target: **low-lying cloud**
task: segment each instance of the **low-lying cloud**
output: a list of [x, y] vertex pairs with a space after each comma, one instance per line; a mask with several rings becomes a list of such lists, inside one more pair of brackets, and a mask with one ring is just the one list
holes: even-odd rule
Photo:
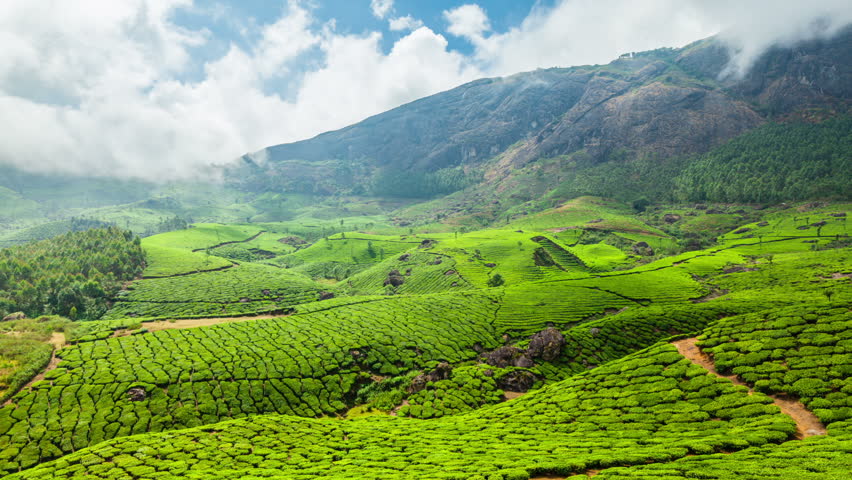
[[[77, 0], [68, 3], [45, 0], [8, 0], [0, 3], [0, 161], [26, 170], [153, 179], [203, 177], [211, 173], [210, 164], [220, 164], [270, 145], [306, 138], [482, 76], [504, 75], [536, 68], [607, 62], [621, 53], [683, 44], [721, 31], [734, 56], [727, 74], [740, 76], [760, 53], [774, 44], [790, 44], [798, 40], [831, 35], [852, 20], [852, 6], [836, 0], [754, 2], [649, 0], [640, 4], [626, 0], [564, 0], [551, 9], [535, 8], [521, 25], [504, 32], [492, 32], [487, 9], [474, 3], [444, 12], [446, 24], [423, 26], [421, 19], [395, 16], [393, 1], [373, 1], [365, 7], [403, 34], [388, 52], [381, 49], [381, 33], [347, 34], [314, 18], [309, 2], [293, 0], [283, 6], [280, 18], [264, 26], [249, 47], [233, 45], [220, 57], [199, 66], [192, 52], [212, 39], [208, 30], [189, 30], [173, 23], [176, 10], [194, 7], [191, 0]], [[474, 45], [469, 56], [449, 49], [446, 35], [455, 35]], [[201, 76], [187, 74], [200, 68]]]

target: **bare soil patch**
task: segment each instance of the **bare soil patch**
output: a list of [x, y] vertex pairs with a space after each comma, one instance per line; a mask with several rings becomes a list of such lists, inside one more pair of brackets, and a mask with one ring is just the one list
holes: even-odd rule
[[[192, 319], [167, 320], [142, 323], [142, 328], [146, 329], [150, 332], [162, 330], [175, 329], [182, 329], [209, 326], [227, 323], [233, 323], [254, 320], [259, 320], [277, 318], [283, 317], [288, 315], [261, 315], [257, 316], [235, 317], [200, 318]], [[117, 330], [113, 336], [115, 337], [133, 334], [133, 330]]]

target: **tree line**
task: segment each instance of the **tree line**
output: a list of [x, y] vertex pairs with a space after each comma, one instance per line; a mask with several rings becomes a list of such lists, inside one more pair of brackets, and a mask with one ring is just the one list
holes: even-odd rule
[[139, 238], [130, 232], [112, 226], [77, 232], [71, 232], [49, 239], [8, 248], [0, 249], [0, 317], [15, 312], [22, 312], [31, 317], [52, 314], [62, 315], [74, 319], [98, 319], [107, 311], [110, 299], [119, 291], [123, 283], [141, 275], [145, 261]]

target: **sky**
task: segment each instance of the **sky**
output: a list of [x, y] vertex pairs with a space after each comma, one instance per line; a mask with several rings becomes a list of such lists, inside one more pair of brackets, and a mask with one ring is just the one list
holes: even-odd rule
[[482, 77], [500, 76], [541, 68], [606, 63], [626, 52], [680, 46], [718, 33], [734, 54], [726, 74], [742, 75], [758, 55], [774, 44], [787, 45], [801, 39], [830, 36], [852, 21], [852, 1], [837, 0], [470, 0], [1, 0], [0, 9], [0, 163], [30, 171], [137, 178], [156, 180], [204, 177], [212, 172], [210, 165], [227, 163], [248, 152], [261, 158], [264, 147], [303, 139], [346, 126], [400, 105]]

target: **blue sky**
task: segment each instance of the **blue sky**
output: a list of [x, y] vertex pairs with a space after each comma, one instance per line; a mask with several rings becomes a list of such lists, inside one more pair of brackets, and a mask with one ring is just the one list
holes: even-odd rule
[[[207, 47], [220, 53], [227, 49], [228, 42], [246, 44], [247, 39], [236, 28], [235, 21], [246, 25], [272, 23], [288, 10], [286, 3], [266, 0], [204, 0], [194, 2], [196, 8], [178, 10], [175, 14], [176, 23], [195, 29], [208, 27], [214, 35], [215, 41]], [[372, 14], [369, 0], [315, 0], [313, 10], [319, 24], [334, 19], [339, 32], [360, 34], [370, 31], [381, 31], [384, 35], [382, 45], [387, 52], [392, 46], [394, 41], [402, 37], [406, 32], [392, 32], [388, 27], [388, 22]], [[520, 24], [529, 14], [533, 7], [552, 7], [556, 0], [491, 0], [478, 3], [488, 14], [494, 31], [505, 31]], [[436, 31], [445, 31], [448, 24], [442, 13], [466, 3], [455, 0], [396, 0], [393, 4], [393, 17], [411, 16], [422, 21], [426, 26]], [[449, 48], [469, 54], [473, 49], [472, 44], [457, 37], [449, 36]], [[228, 17], [214, 18], [211, 12], [227, 12]]]
[[479, 78], [507, 75], [542, 68], [607, 63], [625, 52], [680, 46], [717, 33], [732, 52], [731, 74], [742, 74], [766, 47], [831, 34], [852, 21], [852, 3], [847, 0], [641, 0], [261, 0], [0, 0], [0, 124], [5, 125], [0, 143], [0, 162], [28, 170], [158, 179], [198, 177], [210, 164], [224, 164], [248, 152], [262, 158], [265, 147], [308, 138]]
[[[190, 69], [188, 78], [198, 78], [204, 63], [226, 54], [232, 43], [248, 50], [258, 39], [260, 28], [273, 23], [288, 12], [290, 6], [284, 1], [256, 0], [196, 0], [190, 8], [177, 9], [172, 16], [175, 24], [194, 30], [208, 29], [211, 34], [208, 41], [193, 50], [194, 68]], [[314, 0], [304, 3], [310, 7], [317, 26], [333, 21], [338, 34], [363, 35], [378, 31], [382, 34], [380, 45], [383, 52], [388, 53], [396, 42], [408, 34], [409, 30], [390, 30], [388, 20], [392, 18], [410, 17], [419, 21], [426, 27], [443, 34], [448, 42], [448, 49], [467, 55], [473, 54], [476, 47], [467, 39], [446, 32], [449, 23], [444, 13], [465, 4], [472, 3], [455, 0], [394, 0], [390, 10], [384, 18], [379, 18], [372, 12], [370, 0]], [[504, 32], [520, 26], [534, 8], [546, 10], [554, 6], [558, 0], [490, 0], [477, 3], [487, 13], [491, 30], [495, 32]], [[305, 56], [305, 69], [321, 61], [322, 55]]]

